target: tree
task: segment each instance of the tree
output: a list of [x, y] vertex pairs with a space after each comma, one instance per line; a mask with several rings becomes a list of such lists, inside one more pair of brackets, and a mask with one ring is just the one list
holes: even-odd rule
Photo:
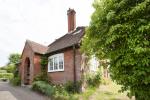
[[16, 53], [12, 53], [11, 55], [10, 53], [8, 60], [9, 58], [9, 63], [7, 64], [15, 64], [19, 62], [20, 60], [20, 56], [21, 58], [20, 54]]
[[91, 55], [95, 55], [100, 59], [109, 58], [111, 67], [110, 68], [111, 78], [117, 82], [118, 84], [122, 85], [122, 91], [129, 90], [131, 91], [131, 94], [135, 95], [136, 99], [139, 100], [149, 100], [150, 96], [150, 0], [95, 0], [94, 4], [93, 5], [95, 9], [95, 10], [91, 18], [91, 21], [89, 27], [87, 28], [86, 35], [84, 36], [82, 48], [85, 52], [86, 54]]

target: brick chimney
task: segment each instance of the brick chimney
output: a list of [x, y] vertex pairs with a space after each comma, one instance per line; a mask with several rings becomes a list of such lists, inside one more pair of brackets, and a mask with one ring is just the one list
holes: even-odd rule
[[68, 32], [69, 32], [73, 31], [76, 27], [76, 15], [75, 17], [76, 13], [74, 9], [70, 9], [70, 7], [68, 11], [67, 10], [68, 20]]

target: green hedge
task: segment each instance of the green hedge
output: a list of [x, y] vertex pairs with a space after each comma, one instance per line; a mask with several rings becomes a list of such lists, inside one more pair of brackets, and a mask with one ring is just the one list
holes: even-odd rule
[[32, 85], [32, 89], [35, 91], [37, 91], [44, 94], [48, 96], [53, 96], [55, 93], [55, 88], [47, 83], [43, 81], [35, 81]]
[[7, 73], [7, 71], [5, 70], [0, 70], [0, 73]]
[[13, 78], [13, 73], [0, 73], [0, 78], [3, 79], [9, 79]]

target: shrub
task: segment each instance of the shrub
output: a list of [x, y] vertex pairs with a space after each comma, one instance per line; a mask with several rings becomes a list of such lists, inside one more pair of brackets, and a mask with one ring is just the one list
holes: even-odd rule
[[9, 73], [13, 73], [15, 71], [16, 67], [14, 64], [10, 64], [6, 66], [5, 65], [4, 70], [5, 70]]
[[48, 62], [47, 57], [43, 56], [42, 56], [40, 64], [41, 64], [41, 72], [35, 77], [33, 81], [35, 82], [36, 81], [42, 81], [49, 82], [49, 78], [51, 77], [48, 77], [47, 72], [47, 71], [46, 67]]
[[88, 85], [94, 87], [96, 87], [100, 85], [101, 81], [101, 75], [100, 70], [95, 73], [89, 74], [88, 74], [86, 78], [87, 82]]
[[12, 85], [17, 86], [21, 85], [21, 78], [18, 76], [13, 78], [10, 80], [10, 82]]
[[0, 73], [7, 73], [7, 71], [5, 70], [0, 70]]
[[78, 97], [76, 97], [72, 94], [68, 93], [65, 89], [64, 85], [58, 85], [56, 86], [55, 84], [55, 94], [53, 98], [55, 100], [78, 100]]
[[81, 81], [78, 81], [74, 83], [75, 82], [69, 81], [64, 85], [65, 90], [70, 93], [79, 93], [81, 88], [81, 83], [82, 85]]
[[36, 81], [43, 81], [48, 82], [48, 78], [47, 73], [43, 71], [44, 72], [39, 73], [34, 79], [33, 81], [35, 82]]
[[32, 85], [32, 89], [35, 91], [37, 91], [48, 96], [53, 96], [55, 93], [55, 88], [47, 83], [43, 81], [35, 81]]
[[13, 74], [11, 73], [0, 73], [0, 78], [6, 79], [10, 79], [13, 78]]

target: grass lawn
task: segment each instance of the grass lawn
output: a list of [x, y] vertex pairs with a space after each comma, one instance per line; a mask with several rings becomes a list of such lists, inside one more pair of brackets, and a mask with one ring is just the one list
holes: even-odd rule
[[122, 93], [119, 93], [118, 90], [120, 90], [121, 86], [114, 84], [116, 83], [111, 83], [108, 85], [102, 85], [97, 89], [93, 95], [89, 97], [89, 100], [133, 100], [135, 99], [131, 99], [126, 96], [128, 94], [126, 92]]
[[78, 100], [136, 100], [133, 98], [131, 99], [126, 96], [127, 94], [127, 92], [121, 93], [118, 92], [119, 89], [120, 91], [121, 86], [116, 84], [112, 82], [108, 85], [100, 85], [100, 87], [98, 88], [89, 88], [83, 93], [79, 94], [75, 94], [72, 96], [80, 99]]

